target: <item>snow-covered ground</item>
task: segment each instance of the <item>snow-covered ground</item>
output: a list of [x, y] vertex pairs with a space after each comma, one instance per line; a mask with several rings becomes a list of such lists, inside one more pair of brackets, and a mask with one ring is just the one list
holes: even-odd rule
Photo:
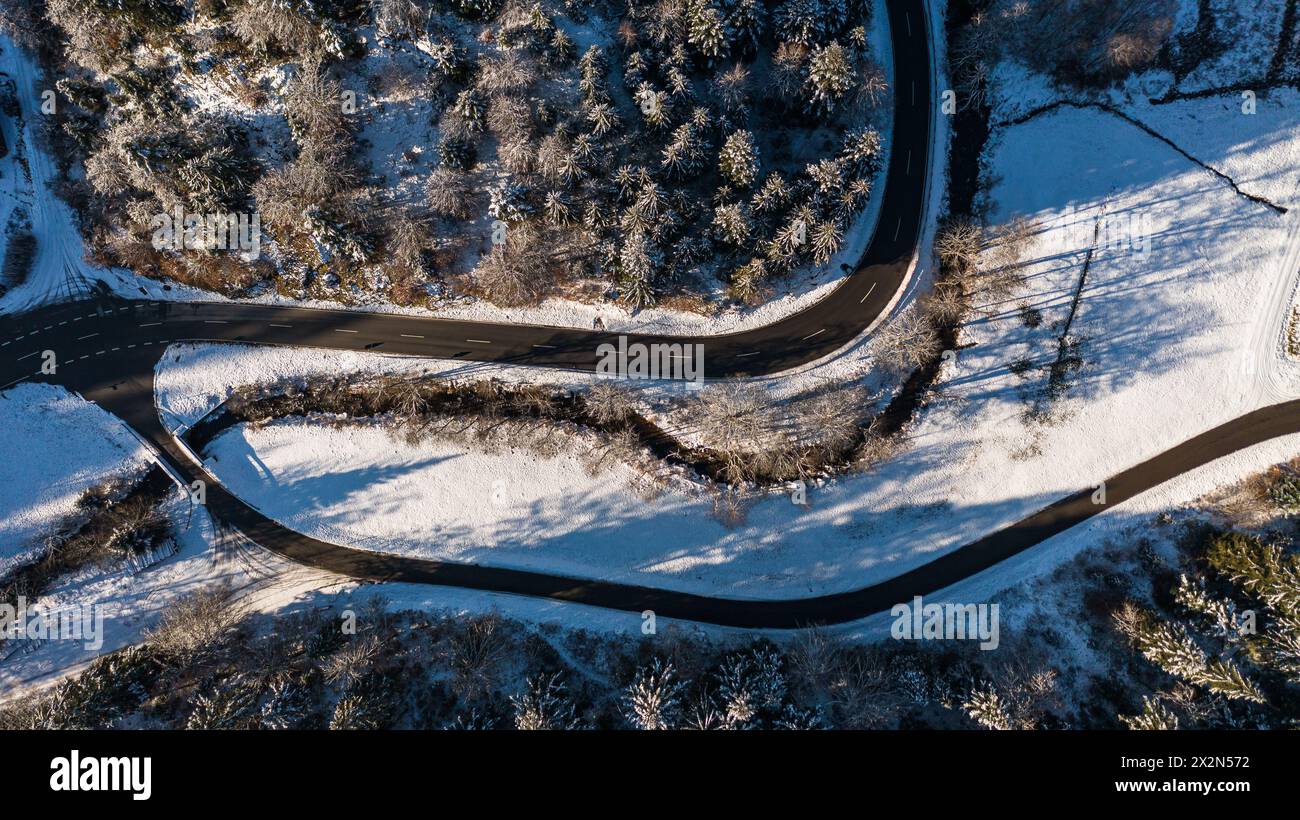
[[15, 563], [27, 557], [41, 547], [41, 538], [72, 512], [79, 497], [87, 489], [116, 476], [140, 475], [150, 464], [147, 453], [131, 432], [111, 415], [59, 387], [41, 384], [22, 384], [0, 394], [0, 576]]

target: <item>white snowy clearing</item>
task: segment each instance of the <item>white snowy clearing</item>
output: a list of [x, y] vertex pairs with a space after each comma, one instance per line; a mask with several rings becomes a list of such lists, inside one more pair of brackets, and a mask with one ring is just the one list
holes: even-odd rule
[[112, 416], [59, 387], [40, 384], [23, 384], [0, 393], [0, 576], [15, 563], [29, 557], [61, 519], [73, 512], [78, 499], [85, 490], [115, 476], [139, 475], [150, 464], [147, 453], [134, 435]]

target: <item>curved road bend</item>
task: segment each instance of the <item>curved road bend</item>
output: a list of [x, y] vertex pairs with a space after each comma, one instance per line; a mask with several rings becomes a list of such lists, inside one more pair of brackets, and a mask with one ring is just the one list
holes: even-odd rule
[[[372, 351], [397, 354], [592, 370], [597, 362], [597, 347], [625, 335], [630, 342], [704, 345], [704, 375], [711, 378], [772, 374], [813, 361], [848, 345], [886, 309], [906, 279], [923, 224], [930, 153], [932, 104], [930, 44], [922, 0], [887, 0], [895, 76], [893, 129], [880, 213], [874, 234], [857, 267], [825, 298], [770, 325], [724, 335], [678, 337], [650, 334], [600, 332], [524, 324], [499, 324], [411, 316], [223, 302], [170, 303], [120, 302], [103, 316], [81, 318], [77, 334], [60, 324], [66, 305], [0, 321], [1, 341], [13, 341], [24, 326], [42, 331], [22, 345], [0, 349], [4, 365], [13, 364], [12, 352], [29, 353], [37, 344], [78, 360], [81, 355], [124, 345], [182, 341], [228, 341]], [[12, 375], [0, 370], [0, 386], [32, 371], [21, 368]], [[80, 338], [93, 330], [101, 341]]]
[[[224, 341], [315, 347], [583, 369], [594, 368], [596, 347], [618, 335], [527, 325], [502, 325], [390, 315], [226, 303], [168, 304], [105, 298], [98, 301], [53, 305], [20, 316], [0, 318], [0, 389], [24, 379], [61, 383], [114, 413], [156, 448], [167, 466], [186, 481], [206, 480], [208, 506], [216, 519], [236, 528], [264, 547], [301, 563], [362, 579], [427, 583], [539, 597], [636, 612], [650, 609], [663, 616], [746, 628], [785, 628], [856, 620], [913, 597], [942, 589], [1077, 524], [1103, 509], [1090, 503], [1090, 490], [1060, 501], [1022, 521], [884, 583], [849, 592], [806, 599], [770, 601], [724, 599], [600, 581], [384, 555], [321, 542], [281, 526], [231, 494], [189, 457], [158, 418], [153, 403], [153, 370], [169, 342]], [[769, 374], [820, 358], [850, 342], [883, 311], [903, 283], [920, 232], [929, 150], [931, 103], [929, 39], [921, 0], [888, 0], [895, 69], [895, 121], [885, 195], [876, 231], [859, 267], [824, 300], [770, 326], [729, 335], [685, 338], [627, 334], [630, 341], [704, 344], [706, 376]], [[1214, 429], [1107, 480], [1108, 502], [1118, 503], [1194, 467], [1268, 438], [1300, 431], [1300, 402], [1268, 407]], [[47, 350], [57, 354], [58, 374], [43, 377], [38, 371]]]
[[160, 421], [152, 405], [152, 373], [143, 368], [156, 362], [158, 347], [138, 355], [139, 365], [123, 369], [125, 375], [71, 380], [74, 388], [119, 416], [157, 448], [171, 468], [187, 482], [202, 480], [207, 484], [207, 506], [215, 519], [233, 527], [261, 546], [297, 562], [363, 580], [431, 584], [536, 597], [638, 613], [651, 609], [659, 616], [751, 629], [786, 629], [854, 621], [888, 609], [917, 595], [930, 595], [986, 569], [1178, 475], [1255, 444], [1286, 434], [1300, 433], [1300, 399], [1262, 408], [1205, 432], [1106, 480], [1106, 505], [1093, 504], [1091, 486], [1058, 501], [1020, 521], [889, 580], [849, 592], [799, 599], [773, 600], [726, 599], [647, 587], [540, 573], [395, 556], [326, 543], [288, 529], [225, 490], [214, 476], [194, 461]]

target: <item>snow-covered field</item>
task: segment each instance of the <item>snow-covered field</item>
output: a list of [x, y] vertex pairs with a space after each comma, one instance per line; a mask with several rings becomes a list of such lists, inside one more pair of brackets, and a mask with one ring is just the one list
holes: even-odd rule
[[0, 393], [0, 573], [41, 546], [41, 538], [75, 509], [76, 501], [85, 490], [115, 476], [138, 475], [150, 465], [147, 454], [132, 433], [111, 415], [61, 388], [42, 384], [24, 384]]

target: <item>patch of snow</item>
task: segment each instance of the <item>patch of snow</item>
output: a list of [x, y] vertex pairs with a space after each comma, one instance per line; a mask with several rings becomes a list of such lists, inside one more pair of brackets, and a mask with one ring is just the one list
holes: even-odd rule
[[22, 384], [0, 393], [0, 537], [0, 575], [41, 547], [41, 538], [75, 510], [76, 502], [84, 491], [112, 477], [141, 475], [151, 463], [143, 447], [124, 425], [102, 410], [59, 387], [43, 384]]

